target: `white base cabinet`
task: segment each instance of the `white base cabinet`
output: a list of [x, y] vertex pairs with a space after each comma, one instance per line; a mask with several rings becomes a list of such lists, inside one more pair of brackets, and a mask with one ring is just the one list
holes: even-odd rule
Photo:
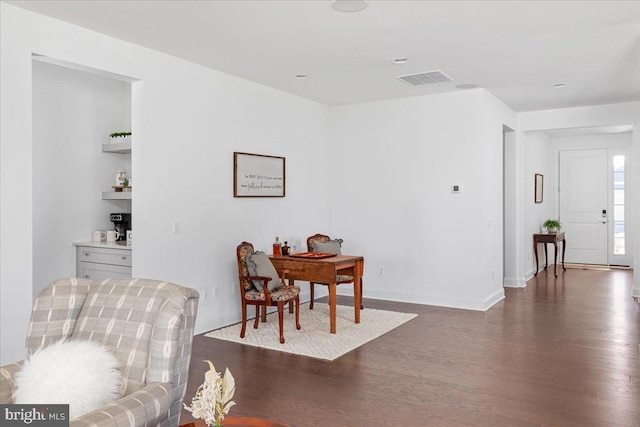
[[76, 248], [76, 273], [77, 277], [95, 280], [110, 278], [128, 278], [132, 277], [132, 252], [131, 247], [113, 244], [95, 243], [73, 243]]

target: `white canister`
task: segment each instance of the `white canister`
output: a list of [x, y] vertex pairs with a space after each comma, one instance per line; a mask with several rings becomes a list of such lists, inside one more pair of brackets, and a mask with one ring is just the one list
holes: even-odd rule
[[124, 169], [118, 169], [116, 175], [115, 182], [117, 183], [114, 185], [119, 186], [124, 186], [124, 185], [126, 178], [126, 171], [125, 173]]

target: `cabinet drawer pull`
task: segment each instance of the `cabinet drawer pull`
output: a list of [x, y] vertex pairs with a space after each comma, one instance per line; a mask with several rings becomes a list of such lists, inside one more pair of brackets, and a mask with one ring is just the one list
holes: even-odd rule
[[84, 256], [87, 257], [91, 254], [88, 252], [84, 252]]
[[122, 261], [123, 260], [126, 260], [128, 258], [125, 256], [121, 256]]
[[85, 279], [89, 279], [90, 278], [88, 274], [85, 274], [84, 277]]

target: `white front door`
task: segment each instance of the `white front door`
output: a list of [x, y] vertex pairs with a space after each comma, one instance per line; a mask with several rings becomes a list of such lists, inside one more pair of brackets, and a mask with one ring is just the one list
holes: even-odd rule
[[560, 221], [565, 232], [567, 248], [566, 253], [566, 262], [586, 264], [601, 264], [606, 265], [608, 261], [607, 190], [607, 162], [608, 154], [606, 149], [590, 149], [588, 150], [572, 150], [560, 151], [560, 159], [559, 174], [560, 178], [559, 197], [559, 207]]

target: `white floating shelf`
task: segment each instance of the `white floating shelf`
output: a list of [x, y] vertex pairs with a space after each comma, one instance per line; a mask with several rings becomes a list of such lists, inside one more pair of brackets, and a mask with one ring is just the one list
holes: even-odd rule
[[122, 154], [131, 153], [131, 141], [126, 143], [104, 144], [102, 144], [102, 152], [109, 153], [117, 153]]
[[132, 192], [125, 192], [105, 191], [103, 192], [102, 193], [102, 200], [131, 200], [132, 198]]

